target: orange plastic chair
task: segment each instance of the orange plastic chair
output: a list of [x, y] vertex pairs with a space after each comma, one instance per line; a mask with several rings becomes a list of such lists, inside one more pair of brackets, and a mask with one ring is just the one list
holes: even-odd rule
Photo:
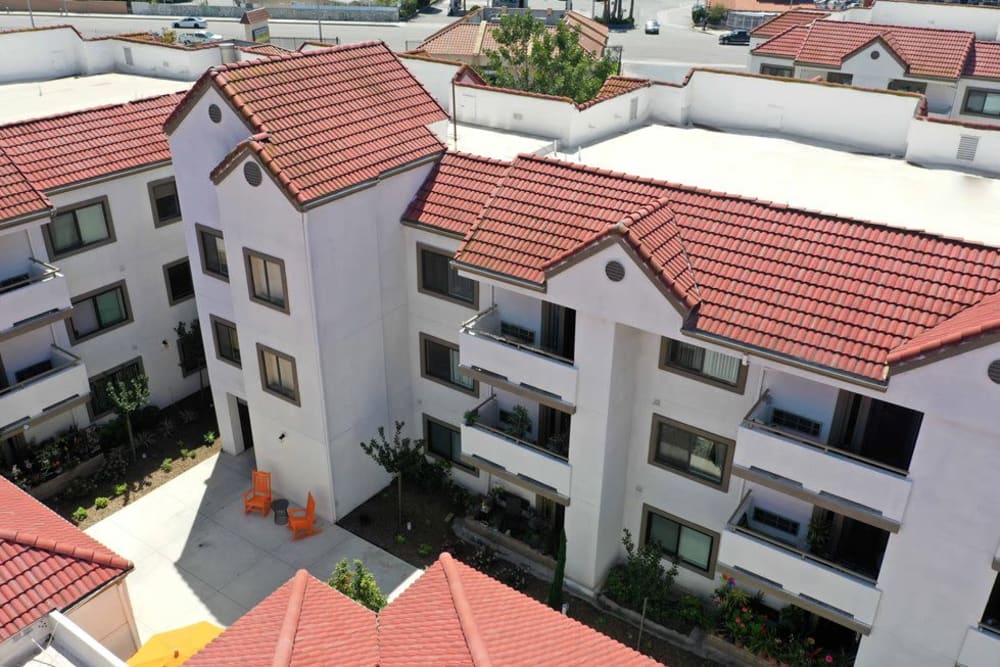
[[245, 513], [254, 512], [258, 512], [265, 516], [269, 514], [271, 507], [272, 498], [271, 491], [271, 477], [269, 472], [259, 471], [252, 471], [252, 488], [243, 494]]
[[316, 534], [320, 532], [315, 526], [315, 499], [309, 491], [307, 501], [306, 508], [289, 508], [288, 513], [288, 527], [292, 532], [294, 540], [305, 538]]

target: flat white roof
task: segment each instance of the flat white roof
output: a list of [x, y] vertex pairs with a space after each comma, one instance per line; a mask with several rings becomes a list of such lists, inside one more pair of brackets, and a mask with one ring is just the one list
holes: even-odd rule
[[107, 73], [89, 76], [71, 77], [46, 81], [5, 84], [0, 85], [0, 123], [6, 123], [75, 111], [106, 105], [117, 104], [139, 99], [189, 90], [194, 82], [116, 73]]
[[1000, 246], [1000, 219], [996, 216], [1000, 199], [1000, 180], [946, 169], [916, 167], [900, 159], [861, 155], [780, 138], [719, 132], [690, 128], [652, 125], [581, 148], [579, 154], [556, 154], [552, 157], [645, 177], [786, 204], [791, 206]]
[[455, 138], [456, 129], [453, 123], [448, 123], [447, 145], [450, 149], [501, 160], [512, 160], [520, 153], [547, 153], [553, 144], [552, 140], [526, 135], [522, 135], [459, 123], [457, 129], [457, 142]]

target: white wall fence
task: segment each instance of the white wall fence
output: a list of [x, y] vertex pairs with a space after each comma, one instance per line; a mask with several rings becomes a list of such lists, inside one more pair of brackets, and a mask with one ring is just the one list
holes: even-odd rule
[[[267, 11], [272, 19], [313, 20], [320, 18], [324, 20], [342, 21], [399, 22], [399, 7], [373, 6], [338, 5], [328, 6], [309, 5], [300, 7], [268, 7]], [[178, 15], [178, 7], [172, 4], [141, 2], [131, 2], [132, 13], [138, 15], [153, 15], [174, 16]], [[198, 16], [209, 17], [225, 17], [240, 18], [245, 11], [243, 7], [212, 5], [198, 5], [195, 10]]]

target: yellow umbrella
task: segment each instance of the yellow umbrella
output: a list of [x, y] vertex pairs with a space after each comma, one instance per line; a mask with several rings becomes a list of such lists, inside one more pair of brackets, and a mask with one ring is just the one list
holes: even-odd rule
[[223, 632], [223, 628], [208, 622], [201, 622], [154, 635], [140, 647], [139, 651], [126, 661], [130, 667], [178, 667], [217, 636]]

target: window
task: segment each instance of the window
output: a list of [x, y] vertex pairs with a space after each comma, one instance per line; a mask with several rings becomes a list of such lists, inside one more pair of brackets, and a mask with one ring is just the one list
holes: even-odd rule
[[996, 578], [985, 608], [981, 622], [983, 626], [997, 633], [1000, 633], [1000, 573]]
[[794, 67], [788, 67], [765, 64], [760, 65], [760, 74], [765, 75], [792, 78], [794, 77]]
[[450, 255], [422, 246], [418, 246], [419, 281], [418, 286], [419, 291], [459, 302], [464, 305], [470, 305], [477, 308], [478, 294], [476, 281], [460, 276], [456, 270], [450, 266]]
[[459, 351], [457, 347], [450, 343], [422, 334], [420, 336], [422, 371], [423, 376], [474, 395], [478, 395], [478, 387], [476, 382], [471, 378], [465, 376], [459, 372]]
[[228, 281], [228, 262], [222, 232], [200, 225], [196, 225], [203, 269], [206, 274]]
[[123, 281], [80, 296], [72, 300], [73, 309], [71, 317], [66, 321], [71, 340], [75, 343], [130, 322], [131, 318], [125, 283]]
[[448, 461], [464, 470], [478, 473], [477, 469], [468, 466], [461, 461], [461, 436], [459, 430], [445, 423], [424, 415], [424, 436], [428, 452], [435, 456]]
[[910, 92], [923, 94], [926, 93], [926, 88], [927, 84], [923, 82], [910, 81], [906, 80], [891, 80], [888, 85], [888, 90], [906, 92]]
[[803, 434], [813, 437], [819, 437], [822, 427], [821, 423], [778, 408], [773, 408], [771, 418], [771, 425], [796, 431]]
[[114, 405], [107, 393], [106, 388], [109, 382], [128, 381], [143, 374], [143, 366], [141, 356], [93, 377], [89, 381], [91, 398], [89, 408], [92, 420], [110, 413], [114, 409]]
[[839, 84], [850, 85], [853, 80], [853, 75], [851, 74], [839, 72], [828, 72], [826, 78], [827, 82]]
[[260, 360], [262, 387], [264, 391], [285, 399], [297, 405], [300, 405], [295, 360], [291, 357], [268, 347], [258, 344], [257, 346]]
[[250, 300], [288, 313], [284, 262], [277, 258], [266, 255], [244, 248]]
[[992, 91], [973, 89], [967, 90], [962, 112], [996, 117], [1000, 117], [1000, 91]]
[[661, 369], [674, 371], [738, 391], [742, 393], [746, 376], [745, 367], [738, 357], [724, 354], [676, 340], [664, 338], [661, 347]]
[[733, 452], [733, 442], [655, 414], [653, 424], [653, 432], [649, 460], [651, 464], [670, 469], [698, 481], [727, 490], [730, 465], [730, 457]]
[[193, 281], [190, 269], [190, 264], [188, 259], [184, 258], [163, 266], [167, 289], [168, 301], [172, 305], [192, 297], [194, 293]]
[[753, 511], [753, 521], [760, 524], [773, 528], [779, 531], [787, 533], [793, 536], [797, 536], [800, 528], [800, 523], [764, 509], [755, 507]]
[[74, 253], [83, 249], [114, 241], [105, 198], [67, 211], [58, 212], [51, 223], [46, 226], [47, 232], [45, 236], [50, 254], [54, 258]]
[[241, 366], [241, 360], [239, 342], [235, 324], [212, 315], [210, 317], [212, 325], [217, 357], [221, 360], [228, 362], [237, 366]]
[[711, 577], [713, 573], [718, 535], [685, 522], [680, 519], [652, 509], [647, 506], [645, 510], [645, 543], [658, 545], [665, 557], [675, 560], [679, 564]]
[[159, 227], [181, 220], [180, 204], [176, 189], [175, 181], [171, 178], [153, 182], [149, 184], [149, 192], [155, 227]]
[[182, 375], [186, 376], [198, 371], [206, 366], [205, 355], [200, 330], [201, 329], [195, 328], [188, 331], [177, 340], [177, 345], [179, 357], [179, 364], [182, 370]]

